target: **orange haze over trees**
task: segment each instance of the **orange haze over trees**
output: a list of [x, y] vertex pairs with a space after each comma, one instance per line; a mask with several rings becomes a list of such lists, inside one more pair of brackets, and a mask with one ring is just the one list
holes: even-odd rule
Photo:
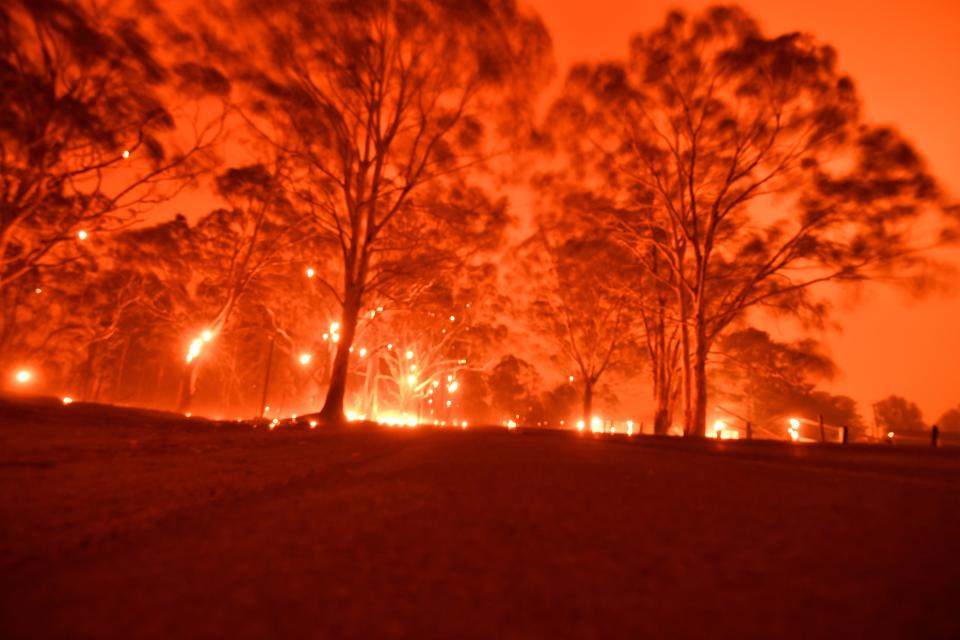
[[[506, 0], [386, 0], [104, 4], [78, 0], [5, 2], [0, 130], [3, 143], [0, 231], [0, 362], [5, 370], [37, 370], [22, 381], [87, 398], [232, 412], [258, 410], [253, 399], [317, 411], [331, 423], [358, 411], [428, 412], [446, 420], [468, 408], [485, 419], [569, 420], [577, 393], [584, 422], [594, 417], [597, 388], [602, 411], [615, 405], [608, 379], [624, 384], [628, 398], [649, 397], [657, 433], [681, 423], [687, 434], [702, 436], [720, 398], [769, 423], [793, 406], [858, 421], [849, 393], [863, 405], [899, 392], [928, 408], [927, 422], [956, 403], [956, 373], [942, 362], [921, 367], [909, 352], [883, 367], [873, 365], [886, 323], [903, 322], [902, 344], [960, 355], [949, 314], [960, 309], [957, 293], [913, 299], [918, 309], [939, 313], [936, 325], [896, 307], [896, 297], [936, 288], [941, 267], [956, 261], [951, 199], [958, 189], [955, 118], [925, 116], [903, 91], [883, 92], [882, 80], [909, 61], [940, 106], [957, 100], [955, 74], [924, 40], [888, 33], [889, 4], [867, 15], [834, 2], [807, 9], [762, 3], [671, 13], [658, 2], [553, 3]], [[943, 35], [944, 53], [958, 47], [942, 28], [959, 10], [943, 3], [911, 18], [920, 32]], [[890, 37], [867, 52], [851, 35], [868, 23]], [[539, 345], [550, 345], [552, 369], [540, 376], [510, 351], [537, 362]], [[886, 387], [910, 370], [934, 375], [928, 386]], [[895, 281], [907, 286], [883, 289], [867, 280]]]

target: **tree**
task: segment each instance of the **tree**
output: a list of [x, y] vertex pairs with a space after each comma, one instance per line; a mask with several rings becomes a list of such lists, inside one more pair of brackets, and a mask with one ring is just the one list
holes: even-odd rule
[[884, 430], [883, 432], [892, 431], [921, 431], [926, 429], [921, 410], [916, 404], [900, 396], [891, 395], [874, 404], [874, 410], [877, 426]]
[[208, 73], [202, 82], [179, 66], [172, 71], [157, 57], [139, 22], [101, 3], [78, 0], [12, 1], [0, 7], [0, 214], [0, 294], [33, 272], [47, 272], [75, 259], [76, 249], [90, 234], [120, 229], [140, 212], [173, 195], [213, 162], [212, 145], [219, 133], [222, 117], [192, 121], [195, 134], [185, 146], [177, 146], [174, 133], [177, 123], [168, 104], [172, 96], [190, 95], [190, 100], [212, 95], [218, 100], [230, 90], [224, 78]]
[[194, 284], [197, 297], [209, 303], [201, 313], [204, 318], [203, 325], [194, 328], [193, 336], [186, 351], [184, 368], [178, 401], [178, 410], [187, 411], [195, 389], [200, 355], [205, 345], [215, 338], [228, 324], [241, 299], [255, 281], [291, 261], [289, 250], [294, 243], [308, 241], [311, 237], [301, 231], [302, 214], [293, 207], [280, 187], [277, 175], [283, 169], [276, 164], [271, 170], [260, 163], [226, 170], [216, 178], [216, 190], [231, 207], [213, 211], [198, 222], [191, 235], [191, 244], [182, 249], [192, 254], [197, 278]]
[[938, 427], [944, 431], [960, 433], [960, 406], [949, 410], [943, 414], [937, 422]]
[[787, 343], [774, 340], [767, 332], [750, 327], [730, 333], [721, 339], [715, 353], [718, 362], [715, 395], [722, 401], [735, 402], [737, 409], [735, 414], [752, 423], [755, 433], [767, 433], [776, 437], [784, 437], [784, 422], [792, 417], [813, 421], [822, 416], [825, 423], [835, 427], [846, 426], [855, 433], [863, 432], [864, 426], [853, 399], [843, 396], [836, 396], [816, 388], [820, 382], [829, 380], [835, 375], [836, 365], [823, 351], [820, 344], [810, 338]]
[[[630, 228], [630, 233], [614, 233], [672, 293], [674, 318], [680, 332], [686, 433], [705, 434], [708, 356], [717, 338], [752, 308], [765, 307], [815, 317], [825, 309], [813, 296], [813, 286], [830, 281], [853, 282], [881, 274], [895, 264], [902, 268], [920, 260], [914, 252], [920, 241], [910, 228], [930, 206], [941, 206], [941, 195], [917, 153], [894, 130], [864, 125], [852, 80], [837, 70], [835, 50], [800, 32], [766, 38], [748, 15], [738, 8], [714, 7], [694, 18], [672, 11], [661, 28], [633, 37], [626, 61], [574, 67], [549, 122], [559, 145], [604, 173], [609, 187], [611, 229]], [[659, 256], [655, 267], [643, 256]]]
[[[329, 286], [341, 305], [341, 332], [322, 415], [329, 421], [342, 421], [350, 351], [364, 304], [391, 275], [380, 270], [387, 256], [411, 249], [409, 232], [418, 228], [417, 220], [437, 218], [436, 204], [451, 201], [451, 191], [464, 191], [464, 169], [480, 165], [490, 154], [491, 133], [509, 133], [502, 115], [508, 113], [516, 125], [528, 112], [550, 42], [540, 20], [519, 10], [512, 0], [472, 0], [463, 4], [428, 0], [339, 2], [290, 0], [276, 3], [243, 3], [231, 17], [231, 38], [246, 48], [240, 56], [223, 55], [225, 65], [237, 60], [264, 62], [260, 67], [234, 66], [235, 77], [246, 79], [250, 92], [245, 113], [248, 124], [291, 160], [287, 189], [312, 215], [314, 228], [335, 240], [341, 260], [340, 281]], [[394, 245], [391, 233], [401, 225], [406, 231]], [[468, 220], [479, 213], [468, 209], [457, 213]], [[420, 236], [429, 248], [432, 238]]]
[[594, 392], [602, 376], [631, 361], [633, 342], [636, 338], [634, 316], [628, 306], [629, 298], [616, 282], [626, 264], [614, 246], [597, 234], [570, 234], [568, 229], [542, 227], [537, 235], [527, 242], [523, 278], [532, 287], [531, 302], [527, 310], [527, 320], [530, 326], [553, 344], [562, 368], [576, 371], [574, 379], [582, 392], [582, 407], [581, 418], [587, 425], [592, 421]]

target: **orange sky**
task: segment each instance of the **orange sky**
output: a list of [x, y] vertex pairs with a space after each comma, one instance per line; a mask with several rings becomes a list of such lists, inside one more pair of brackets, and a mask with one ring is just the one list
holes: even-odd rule
[[[857, 81], [870, 120], [896, 124], [917, 145], [954, 199], [960, 199], [960, 39], [956, 32], [960, 24], [960, 0], [799, 0], [746, 0], [739, 3], [751, 12], [769, 34], [798, 30], [809, 31], [838, 50], [841, 67]], [[836, 316], [844, 330], [823, 335], [843, 373], [830, 386], [833, 392], [851, 395], [859, 401], [865, 418], [871, 420], [869, 404], [893, 392], [918, 402], [928, 422], [938, 419], [947, 408], [960, 405], [960, 289], [916, 302], [886, 286], [872, 285]], [[693, 11], [715, 3], [699, 1], [682, 3], [654, 0], [527, 0], [542, 15], [553, 36], [556, 57], [561, 73], [571, 62], [622, 56], [630, 33], [659, 25], [668, 10], [677, 6]], [[942, 255], [960, 269], [960, 249], [950, 249]]]

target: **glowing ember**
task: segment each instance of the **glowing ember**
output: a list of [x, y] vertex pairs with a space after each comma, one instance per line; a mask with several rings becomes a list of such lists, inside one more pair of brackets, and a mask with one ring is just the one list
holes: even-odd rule
[[365, 348], [360, 348], [359, 352], [359, 356], [362, 358], [366, 357], [367, 353], [367, 349]]
[[312, 278], [314, 277], [316, 272], [315, 272], [314, 268], [310, 267], [309, 266], [306, 270], [306, 274], [307, 278]]
[[317, 421], [313, 420], [312, 419], [309, 423], [310, 428], [312, 429], [316, 428], [317, 424], [318, 424]]
[[128, 159], [130, 156], [130, 151], [128, 150], [124, 150], [121, 155], [123, 159]]
[[84, 230], [80, 230], [77, 234], [78, 239], [82, 241], [86, 239], [88, 237], [88, 233]]
[[299, 357], [300, 364], [305, 366], [309, 364], [312, 358], [312, 355], [308, 353], [302, 353]]
[[406, 350], [405, 356], [407, 360], [412, 360], [414, 356], [414, 355], [413, 351], [409, 350], [407, 352]]
[[506, 424], [507, 428], [511, 430], [516, 428], [517, 427], [517, 423], [513, 420], [511, 419], [506, 422]]
[[35, 289], [35, 293], [37, 294], [41, 294], [43, 290], [41, 290], [43, 289], [38, 287], [38, 288]]
[[453, 393], [457, 391], [459, 386], [457, 380], [453, 380], [447, 387], [448, 392], [452, 394]]
[[69, 396], [65, 396], [62, 398], [62, 402], [64, 405], [68, 405], [73, 403], [73, 398]]

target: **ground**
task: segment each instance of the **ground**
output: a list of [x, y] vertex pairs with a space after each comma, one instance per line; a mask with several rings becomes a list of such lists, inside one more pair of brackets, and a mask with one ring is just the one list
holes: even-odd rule
[[390, 429], [371, 426], [257, 429], [245, 424], [220, 424], [170, 415], [81, 404], [3, 400], [0, 408], [0, 638], [343, 637], [709, 637], [713, 638], [960, 637], [960, 451], [917, 448], [715, 442], [498, 429]]

